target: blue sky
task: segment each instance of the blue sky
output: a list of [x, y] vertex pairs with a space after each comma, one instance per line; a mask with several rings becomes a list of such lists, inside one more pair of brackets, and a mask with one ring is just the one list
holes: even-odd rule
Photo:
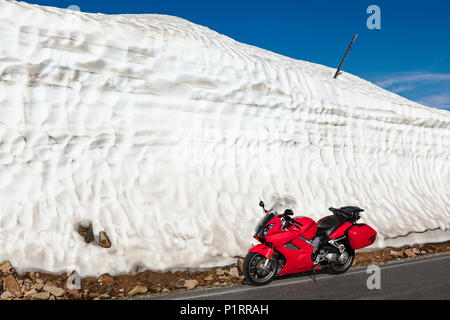
[[[131, 13], [153, 13], [174, 15], [207, 27], [241, 42], [253, 45], [294, 58], [318, 63], [336, 68], [355, 32], [359, 35], [344, 65], [343, 70], [350, 72], [409, 99], [434, 107], [450, 110], [450, 0], [409, 1], [395, 0], [384, 1], [378, 0], [323, 0], [319, 1], [283, 0], [272, 1], [260, 0], [226, 0], [221, 1], [213, 0], [129, 0], [125, 1], [97, 0], [30, 0], [26, 2], [63, 8], [73, 5], [79, 6], [81, 11], [108, 14]], [[380, 7], [381, 29], [368, 30], [366, 22], [370, 15], [366, 11], [371, 4]]]

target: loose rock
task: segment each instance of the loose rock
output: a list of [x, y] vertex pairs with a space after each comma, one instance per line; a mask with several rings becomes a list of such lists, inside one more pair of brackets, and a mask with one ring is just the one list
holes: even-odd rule
[[17, 294], [21, 293], [21, 288], [19, 284], [15, 278], [12, 275], [8, 275], [3, 281], [3, 290], [8, 291], [12, 293]]
[[13, 298], [14, 296], [14, 294], [9, 291], [5, 291], [0, 295], [0, 299], [3, 300], [8, 300]]
[[415, 257], [416, 255], [411, 249], [407, 249], [406, 251], [405, 249], [405, 253], [408, 257], [412, 258], [410, 257]]
[[48, 292], [41, 292], [34, 294], [31, 298], [34, 300], [48, 300], [50, 296], [50, 293]]
[[225, 271], [223, 269], [219, 268], [215, 270], [216, 275], [221, 275], [225, 274]]
[[196, 280], [189, 280], [181, 279], [177, 281], [175, 285], [176, 288], [185, 288], [189, 290], [194, 288], [198, 285], [198, 281]]
[[184, 285], [185, 279], [180, 279], [176, 281], [175, 286], [177, 288], [183, 288], [186, 286]]
[[96, 298], [101, 295], [100, 293], [96, 292], [90, 292], [87, 296], [90, 298]]
[[77, 290], [76, 290], [73, 289], [68, 291], [69, 294], [71, 299], [81, 299], [82, 297], [82, 293]]
[[31, 290], [24, 293], [24, 298], [27, 299], [31, 297], [38, 292], [34, 289]]
[[111, 297], [107, 294], [105, 293], [103, 294], [102, 294], [95, 298], [94, 300], [108, 299]]
[[148, 288], [143, 286], [137, 286], [135, 287], [129, 291], [127, 295], [129, 296], [133, 296], [139, 294], [145, 294], [148, 290]]
[[206, 281], [212, 281], [214, 278], [211, 274], [209, 275], [203, 279]]
[[62, 296], [64, 294], [65, 290], [54, 286], [52, 286], [47, 285], [43, 287], [43, 290], [50, 293], [56, 297]]
[[392, 250], [390, 251], [390, 255], [397, 258], [401, 258], [403, 257], [403, 253], [401, 252], [396, 251]]
[[0, 271], [6, 274], [8, 274], [12, 272], [13, 270], [13, 268], [9, 261], [6, 261], [1, 264], [0, 265]]
[[114, 282], [114, 278], [107, 274], [103, 274], [105, 275], [100, 276], [98, 280], [98, 282], [103, 284], [107, 286], [112, 285]]
[[235, 278], [239, 278], [239, 272], [237, 267], [233, 267], [231, 268], [229, 273], [231, 277]]
[[238, 270], [242, 273], [243, 273], [243, 270], [244, 258], [240, 257], [238, 259], [237, 266]]
[[151, 286], [150, 289], [153, 292], [157, 293], [161, 292], [162, 288], [161, 284], [155, 284]]
[[185, 280], [184, 283], [184, 285], [188, 290], [193, 289], [198, 285], [198, 281], [196, 280]]
[[44, 285], [43, 283], [36, 283], [34, 284], [33, 284], [31, 288], [36, 290], [37, 291], [43, 290], [42, 289]]

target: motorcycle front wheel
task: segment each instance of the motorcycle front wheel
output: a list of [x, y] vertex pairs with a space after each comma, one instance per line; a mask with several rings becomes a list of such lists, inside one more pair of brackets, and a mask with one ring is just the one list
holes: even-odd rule
[[267, 284], [271, 282], [275, 276], [278, 265], [278, 260], [277, 256], [272, 256], [271, 261], [261, 254], [254, 252], [249, 252], [246, 256], [244, 260], [243, 271], [245, 279], [249, 284], [258, 286]]

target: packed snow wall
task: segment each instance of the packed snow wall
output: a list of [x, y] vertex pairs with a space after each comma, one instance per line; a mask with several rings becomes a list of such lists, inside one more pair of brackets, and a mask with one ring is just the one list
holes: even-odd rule
[[[450, 113], [421, 106], [345, 72], [333, 80], [335, 70], [321, 65], [292, 59], [244, 44], [179, 18], [160, 15], [107, 15], [82, 13], [0, 0], [0, 260], [9, 260], [20, 271], [38, 268], [53, 272], [77, 270], [81, 275], [127, 272], [136, 264], [157, 270], [207, 267], [230, 264], [243, 255], [252, 243], [253, 228], [262, 214], [257, 202], [289, 201], [296, 214], [317, 218], [327, 215], [329, 206], [357, 205], [364, 208], [362, 221], [371, 224], [379, 233], [375, 247], [412, 242], [430, 242], [450, 239]], [[84, 242], [76, 227], [90, 223], [97, 238], [99, 231], [106, 231], [112, 244], [109, 249]]]

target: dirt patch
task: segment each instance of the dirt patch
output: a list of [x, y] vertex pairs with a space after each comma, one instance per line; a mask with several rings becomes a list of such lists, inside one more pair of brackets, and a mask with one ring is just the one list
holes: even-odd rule
[[[0, 299], [8, 300], [13, 299], [19, 300], [38, 299], [60, 300], [77, 299], [117, 299], [136, 295], [160, 293], [188, 290], [200, 287], [228, 286], [233, 284], [243, 282], [242, 269], [242, 258], [239, 258], [236, 265], [203, 271], [163, 272], [145, 271], [139, 272], [139, 267], [136, 267], [135, 274], [126, 274], [115, 276], [111, 276], [107, 274], [102, 275], [98, 278], [94, 277], [88, 277], [80, 279], [78, 288], [74, 288], [70, 280], [68, 288], [68, 278], [75, 276], [68, 273], [58, 275], [35, 272], [26, 272], [20, 275], [14, 269], [8, 261], [0, 264]], [[417, 245], [411, 247], [391, 248], [376, 251], [357, 253], [353, 266], [362, 266], [396, 260], [407, 259], [437, 253], [450, 251], [450, 240], [444, 243]]]
[[353, 266], [363, 266], [372, 264], [385, 262], [399, 260], [407, 258], [413, 258], [417, 256], [422, 256], [430, 254], [450, 251], [450, 241], [448, 241], [443, 243], [415, 245], [411, 247], [410, 246], [406, 246], [399, 248], [388, 248], [376, 251], [366, 252], [361, 252], [356, 254]]

